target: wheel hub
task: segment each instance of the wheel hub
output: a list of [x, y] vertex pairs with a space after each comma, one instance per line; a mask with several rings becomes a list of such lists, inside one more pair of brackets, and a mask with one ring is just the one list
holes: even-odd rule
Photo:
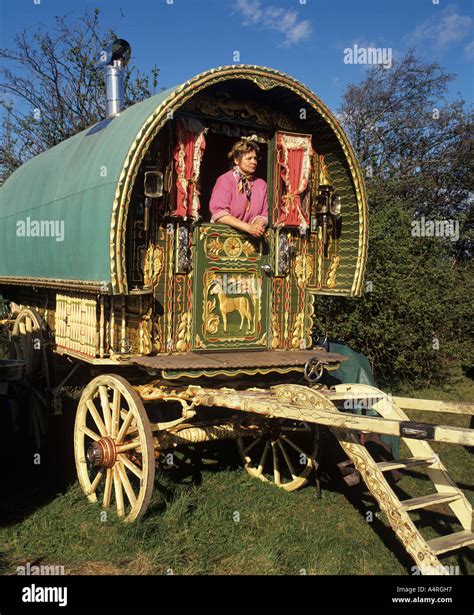
[[273, 442], [279, 439], [281, 432], [280, 426], [275, 424], [276, 425], [270, 425], [266, 426], [265, 430], [264, 435], [267, 439]]
[[87, 454], [87, 459], [91, 466], [98, 466], [110, 468], [115, 464], [117, 457], [117, 452], [115, 444], [111, 437], [107, 436], [102, 438], [98, 441], [93, 443], [88, 447]]

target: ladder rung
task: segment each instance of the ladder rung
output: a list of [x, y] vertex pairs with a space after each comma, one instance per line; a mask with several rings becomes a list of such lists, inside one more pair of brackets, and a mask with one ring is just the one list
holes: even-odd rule
[[474, 543], [474, 532], [467, 530], [464, 530], [445, 536], [440, 537], [427, 541], [428, 546], [433, 550], [436, 555], [449, 551], [464, 547]]
[[423, 465], [430, 465], [438, 460], [434, 457], [425, 457], [421, 458], [412, 457], [414, 458], [409, 458], [383, 462], [377, 463], [378, 468], [383, 472], [400, 469], [409, 468], [414, 466]]
[[463, 496], [458, 492], [453, 492], [449, 493], [440, 493], [432, 494], [402, 501], [401, 502], [404, 509], [408, 511], [420, 508], [424, 508], [438, 504], [451, 502], [459, 499]]

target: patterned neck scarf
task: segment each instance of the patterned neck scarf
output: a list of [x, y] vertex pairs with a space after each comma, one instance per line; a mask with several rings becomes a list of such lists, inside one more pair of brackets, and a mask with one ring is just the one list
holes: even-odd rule
[[250, 181], [254, 180], [254, 175], [245, 175], [237, 164], [233, 168], [233, 172], [236, 179], [238, 183], [238, 190], [241, 194], [245, 193], [247, 200], [246, 207], [246, 211], [250, 210], [251, 200], [251, 188]]

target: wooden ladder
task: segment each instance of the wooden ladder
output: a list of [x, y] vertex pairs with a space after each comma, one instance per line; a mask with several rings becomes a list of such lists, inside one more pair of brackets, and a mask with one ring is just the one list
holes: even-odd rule
[[[474, 543], [473, 512], [472, 506], [464, 494], [449, 475], [447, 470], [427, 441], [408, 438], [401, 438], [412, 456], [394, 461], [377, 463], [353, 431], [341, 428], [331, 428], [342, 447], [360, 473], [370, 491], [387, 517], [391, 526], [409, 554], [417, 565], [421, 574], [432, 574], [447, 575], [449, 570], [439, 562], [438, 556], [456, 550]], [[428, 508], [440, 504], [448, 504], [463, 529], [448, 535], [429, 540], [425, 539], [417, 528], [409, 515], [411, 511]], [[424, 468], [437, 493], [404, 500], [399, 499], [385, 477], [386, 471], [411, 469], [416, 467]], [[408, 421], [408, 417], [389, 397], [378, 389], [365, 385], [349, 385], [341, 384], [333, 388], [339, 393], [346, 393], [352, 397], [359, 395], [363, 398], [375, 397], [371, 407], [385, 418]]]

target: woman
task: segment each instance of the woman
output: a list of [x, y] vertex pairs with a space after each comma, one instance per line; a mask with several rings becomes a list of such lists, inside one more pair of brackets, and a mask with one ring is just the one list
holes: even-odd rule
[[267, 183], [262, 179], [255, 177], [259, 147], [253, 140], [244, 138], [234, 144], [227, 157], [235, 164], [231, 170], [218, 177], [213, 189], [209, 206], [212, 216], [211, 221], [226, 224], [257, 237], [262, 236], [268, 223]]

